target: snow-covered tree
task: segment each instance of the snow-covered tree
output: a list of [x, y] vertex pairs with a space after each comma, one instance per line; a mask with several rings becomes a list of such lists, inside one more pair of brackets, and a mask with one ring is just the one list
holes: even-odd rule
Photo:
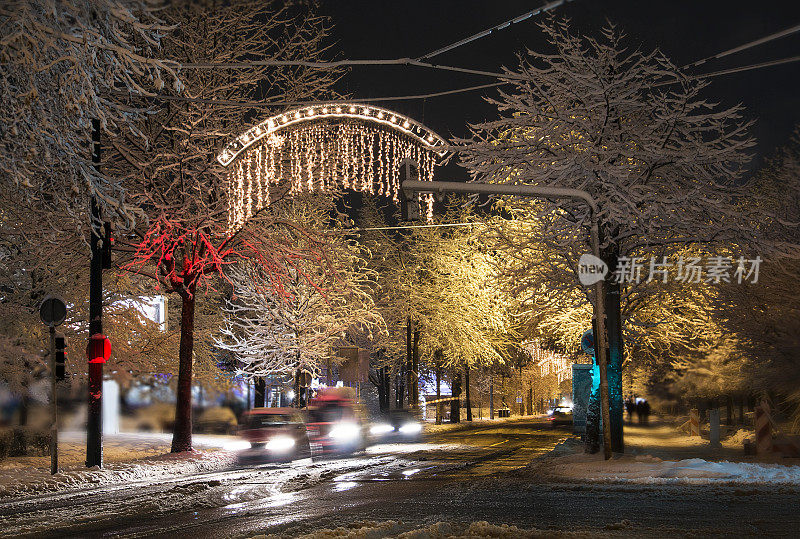
[[[378, 345], [388, 352], [380, 356], [384, 363], [374, 366], [391, 368], [398, 375], [402, 386], [411, 383], [409, 394], [413, 401], [415, 380], [427, 369], [438, 373], [441, 381], [443, 372], [452, 371], [452, 380], [459, 379], [464, 371], [501, 363], [507, 358], [509, 348], [517, 338], [515, 324], [511, 315], [513, 302], [498, 285], [495, 256], [492, 245], [486, 243], [485, 228], [471, 213], [455, 209], [447, 212], [441, 221], [448, 223], [461, 220], [464, 226], [433, 228], [417, 228], [410, 232], [397, 233], [383, 229], [387, 224], [379, 208], [367, 199], [359, 219], [361, 241], [371, 252], [370, 266], [379, 274], [380, 285], [376, 291], [376, 304], [387, 323], [388, 337]], [[409, 322], [411, 326], [411, 336], [409, 340]]]
[[[708, 82], [687, 77], [659, 51], [647, 52], [625, 46], [622, 34], [613, 26], [606, 27], [598, 38], [575, 35], [566, 21], [541, 25], [555, 51], [547, 54], [530, 51], [520, 57], [520, 68], [508, 71], [511, 90], [500, 92], [500, 98], [491, 99], [503, 116], [473, 127], [472, 139], [460, 140], [462, 162], [476, 180], [493, 183], [513, 183], [586, 189], [598, 202], [601, 231], [601, 256], [613, 273], [625, 257], [668, 255], [686, 244], [750, 240], [750, 235], [742, 227], [741, 209], [734, 203], [747, 149], [752, 145], [747, 122], [740, 120], [741, 107], [722, 108], [704, 98]], [[510, 200], [504, 204], [519, 219], [537, 219], [543, 234], [518, 240], [518, 245], [547, 245], [547, 251], [562, 259], [564, 267], [575, 268], [579, 254], [589, 252], [590, 210], [578, 202]], [[620, 369], [623, 361], [621, 306], [636, 295], [636, 285], [609, 283], [606, 300], [611, 351], [609, 377], [612, 411], [612, 439], [615, 450], [622, 447], [622, 402]], [[521, 284], [532, 266], [518, 265]]]
[[[336, 72], [300, 67], [255, 66], [233, 72], [221, 69], [194, 69], [181, 71], [184, 87], [180, 93], [165, 85], [155, 100], [145, 101], [154, 108], [135, 128], [145, 137], [143, 143], [132, 133], [112, 140], [108, 166], [128, 188], [133, 202], [147, 211], [148, 224], [136, 231], [136, 237], [117, 242], [118, 247], [131, 253], [131, 258], [120, 263], [123, 268], [156, 279], [162, 291], [179, 295], [182, 307], [177, 409], [172, 451], [191, 450], [191, 396], [194, 305], [196, 294], [229, 264], [246, 258], [261, 266], [280, 295], [283, 278], [289, 278], [296, 259], [306, 256], [325, 265], [325, 258], [316, 249], [320, 244], [309, 242], [305, 251], [295, 249], [296, 234], [306, 233], [267, 208], [241, 230], [228, 229], [227, 170], [214, 159], [224, 144], [240, 134], [254, 118], [251, 110], [206, 102], [259, 100], [263, 102], [311, 99], [326, 95], [337, 76]], [[326, 54], [327, 22], [307, 5], [244, 0], [223, 4], [211, 2], [175, 2], [158, 14], [173, 30], [162, 40], [163, 57], [180, 64], [193, 63], [249, 61], [255, 58], [318, 60]], [[274, 195], [273, 202], [287, 195], [288, 191]], [[142, 102], [138, 96], [132, 96], [133, 102]], [[269, 113], [283, 109], [278, 105]]]
[[328, 220], [326, 212], [312, 209], [306, 200], [296, 201], [291, 217], [321, 236], [327, 236], [323, 253], [329, 260], [325, 266], [307, 258], [299, 260], [282, 282], [280, 291], [273, 286], [263, 266], [251, 263], [235, 265], [226, 273], [233, 286], [233, 298], [224, 302], [224, 320], [217, 342], [218, 347], [231, 353], [239, 365], [240, 373], [248, 378], [292, 375], [298, 370], [307, 370], [316, 376], [329, 361], [336, 361], [335, 348], [356, 340], [370, 342], [385, 332], [383, 320], [375, 308], [371, 294], [376, 284], [376, 274], [367, 267], [367, 251], [334, 229], [322, 230]]
[[770, 392], [787, 401], [790, 413], [800, 423], [800, 370], [797, 359], [800, 354], [800, 219], [800, 130], [787, 145], [778, 152], [759, 173], [747, 196], [742, 199], [742, 205], [756, 208], [758, 218], [752, 225], [759, 230], [761, 248], [765, 254], [763, 267], [757, 283], [732, 283], [721, 288], [715, 303], [715, 313], [722, 327], [732, 335], [749, 360], [747, 372], [754, 392]]
[[[414, 255], [417, 282], [410, 298], [423, 331], [422, 348], [431, 357], [436, 350], [443, 350], [446, 362], [444, 366], [471, 368], [503, 362], [506, 349], [514, 342], [514, 328], [509, 307], [512, 303], [496, 281], [496, 263], [488, 245], [483, 241], [484, 231], [481, 222], [476, 222], [474, 226], [423, 228], [414, 230], [411, 249]], [[463, 215], [463, 222], [467, 223], [470, 216]]]
[[69, 2], [54, 0], [11, 0], [0, 5], [0, 25], [3, 29], [0, 50], [0, 136], [2, 151], [0, 166], [3, 190], [19, 190], [28, 209], [60, 214], [60, 227], [84, 228], [89, 219], [89, 197], [95, 196], [106, 219], [130, 226], [142, 212], [128, 197], [121, 178], [98, 171], [92, 164], [90, 158], [91, 120], [99, 120], [105, 137], [116, 138], [124, 131], [143, 145], [146, 141], [130, 124], [145, 110], [116, 100], [114, 94], [119, 91], [147, 94], [159, 91], [166, 85], [180, 89], [181, 83], [174, 69], [160, 59], [162, 38], [168, 28], [145, 0], [80, 0]]
[[[86, 273], [87, 249], [82, 234], [73, 228], [59, 229], [60, 216], [28, 212], [21, 193], [14, 190], [0, 191], [0, 335], [14, 345], [0, 350], [0, 361], [6, 361], [7, 369], [0, 376], [0, 380], [10, 382], [11, 391], [22, 391], [19, 396], [25, 398], [24, 387], [29, 387], [32, 380], [49, 375], [48, 329], [39, 319], [39, 306], [46, 295], [53, 294], [61, 297], [69, 307], [67, 321], [57, 329], [66, 335], [68, 344], [67, 365], [68, 380], [76, 384], [85, 383], [86, 359], [82, 350], [88, 325], [88, 277]], [[106, 331], [114, 344], [113, 355], [107, 374], [124, 385], [140, 373], [170, 372], [171, 366], [163, 351], [173, 335], [163, 333], [157, 325], [132, 306], [140, 294], [147, 295], [147, 291], [141, 288], [141, 280], [127, 275], [118, 275], [108, 272], [102, 300], [105, 307]], [[24, 362], [13, 351], [18, 348], [23, 351]], [[13, 382], [14, 378], [27, 380], [24, 385]], [[31, 364], [40, 364], [45, 369], [32, 368]]]

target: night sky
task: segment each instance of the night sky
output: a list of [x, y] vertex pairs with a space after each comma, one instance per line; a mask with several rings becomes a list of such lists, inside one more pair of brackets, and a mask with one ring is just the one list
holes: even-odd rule
[[[800, 23], [800, 0], [784, 0], [769, 2], [706, 0], [576, 0], [554, 10], [555, 15], [571, 18], [574, 28], [585, 34], [596, 35], [608, 19], [620, 27], [628, 36], [628, 45], [648, 51], [659, 47], [676, 65], [684, 65]], [[362, 1], [324, 0], [321, 8], [334, 22], [333, 34], [340, 59], [367, 59], [417, 57], [512, 18], [547, 2], [514, 0], [476, 1]], [[800, 121], [800, 62], [714, 78], [705, 96], [726, 105], [745, 104], [747, 116], [757, 120], [753, 133], [757, 139], [754, 167], [787, 141]], [[491, 78], [418, 68], [416, 67], [355, 67], [343, 80], [338, 89], [355, 97], [370, 97], [427, 93], [493, 82]], [[437, 63], [494, 71], [503, 66], [516, 67], [516, 53], [527, 48], [537, 51], [552, 52], [537, 25], [545, 16], [539, 15], [432, 59]], [[490, 89], [423, 100], [380, 103], [422, 122], [445, 137], [468, 135], [466, 124], [494, 118], [497, 110], [483, 101], [482, 95], [496, 95], [496, 90]], [[800, 32], [699, 67], [697, 73], [741, 66], [800, 54]], [[465, 170], [451, 166], [437, 175], [439, 180], [466, 179]]]

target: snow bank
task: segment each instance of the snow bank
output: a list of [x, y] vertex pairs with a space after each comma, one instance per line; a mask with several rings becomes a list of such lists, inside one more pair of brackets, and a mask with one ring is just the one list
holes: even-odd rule
[[156, 456], [130, 462], [110, 464], [102, 469], [96, 467], [87, 469], [79, 466], [69, 467], [54, 475], [50, 475], [49, 468], [35, 468], [27, 466], [4, 467], [0, 472], [0, 498], [17, 497], [67, 490], [91, 488], [108, 484], [158, 480], [196, 473], [211, 472], [232, 467], [236, 461], [236, 455], [232, 452], [219, 450], [205, 452], [197, 451]]
[[[396, 521], [358, 521], [345, 526], [332, 529], [324, 529], [303, 535], [290, 535], [299, 539], [327, 539], [331, 538], [354, 539], [377, 539], [390, 537], [401, 539], [413, 539], [486, 538], [509, 539], [525, 538], [598, 537], [597, 532], [561, 532], [554, 530], [526, 529], [504, 524], [496, 525], [484, 521], [467, 523], [438, 522], [428, 526], [419, 526]], [[278, 539], [289, 536], [271, 534], [254, 536], [250, 539]]]
[[725, 444], [738, 447], [742, 447], [744, 442], [746, 439], [755, 440], [755, 433], [753, 429], [740, 428], [739, 430], [727, 437], [724, 441]]
[[715, 462], [697, 458], [676, 461], [664, 460], [647, 455], [618, 457], [607, 461], [603, 460], [601, 455], [592, 455], [578, 454], [547, 459], [538, 469], [543, 469], [553, 478], [594, 482], [614, 482], [648, 484], [682, 483], [687, 484], [722, 483], [765, 484], [785, 484], [800, 485], [800, 465], [794, 465], [736, 462], [723, 461]]

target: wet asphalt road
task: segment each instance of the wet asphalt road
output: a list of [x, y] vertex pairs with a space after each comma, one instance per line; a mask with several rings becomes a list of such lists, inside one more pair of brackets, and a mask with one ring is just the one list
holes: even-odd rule
[[536, 456], [547, 451], [566, 435], [566, 431], [550, 429], [541, 420], [521, 420], [498, 425], [484, 425], [427, 436], [423, 444], [375, 446], [365, 454], [343, 459], [257, 467], [205, 474], [136, 487], [44, 496], [33, 500], [0, 504], [0, 535], [47, 537], [246, 537], [264, 533], [277, 533], [292, 536], [324, 528], [334, 528], [365, 520], [397, 520], [413, 528], [442, 521], [461, 522], [487, 521], [543, 530], [579, 531], [595, 535], [624, 536], [748, 535], [797, 536], [800, 525], [798, 490], [739, 489], [732, 487], [649, 486], [549, 484], [521, 470]]

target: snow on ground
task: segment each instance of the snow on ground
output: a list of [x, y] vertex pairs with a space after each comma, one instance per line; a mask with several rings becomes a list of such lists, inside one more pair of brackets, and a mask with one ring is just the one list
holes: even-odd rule
[[767, 484], [783, 484], [800, 485], [800, 465], [721, 461], [713, 462], [698, 458], [678, 460], [665, 460], [647, 455], [628, 455], [618, 456], [608, 461], [603, 460], [602, 454], [593, 455], [575, 454], [546, 459], [546, 465], [537, 468], [552, 478], [571, 481], [653, 484], [677, 483], [682, 484], [718, 483]]
[[708, 437], [690, 436], [680, 431], [672, 424], [665, 420], [655, 420], [650, 425], [625, 424], [624, 431], [626, 453], [656, 456], [664, 460], [681, 460], [693, 458], [701, 458], [712, 461], [719, 461], [723, 460], [738, 461], [744, 456], [743, 443], [746, 438], [754, 438], [751, 430], [741, 429], [736, 432], [731, 432], [729, 436], [724, 435], [719, 447], [711, 447]]
[[744, 455], [742, 444], [744, 439], [752, 437], [752, 431], [744, 429], [733, 432], [716, 447], [711, 446], [707, 438], [687, 436], [676, 430], [670, 423], [662, 420], [650, 425], [625, 424], [625, 455], [615, 454], [611, 460], [605, 461], [601, 453], [593, 455], [585, 455], [583, 444], [575, 437], [567, 439], [547, 455], [533, 461], [528, 468], [526, 475], [541, 475], [553, 481], [652, 484], [743, 484], [800, 485], [800, 462], [795, 459], [770, 460], [758, 462], [755, 457]]
[[377, 539], [384, 538], [413, 539], [486, 538], [508, 539], [527, 538], [552, 538], [571, 537], [576, 538], [603, 537], [607, 534], [595, 532], [560, 532], [555, 530], [529, 529], [503, 524], [497, 525], [483, 521], [468, 523], [439, 522], [426, 526], [421, 526], [390, 520], [381, 522], [373, 521], [356, 521], [345, 527], [318, 530], [308, 534], [287, 536], [274, 534], [254, 536], [250, 539], [281, 539], [285, 537], [294, 537], [298, 539], [327, 539], [331, 538], [352, 539]]
[[109, 484], [135, 481], [154, 480], [185, 474], [208, 472], [229, 468], [235, 464], [236, 456], [230, 449], [237, 448], [237, 438], [222, 436], [193, 436], [195, 451], [181, 454], [170, 454], [171, 435], [155, 433], [123, 433], [104, 437], [104, 467], [87, 469], [84, 464], [86, 447], [85, 433], [63, 433], [59, 440], [59, 473], [50, 475], [50, 456], [28, 457], [13, 457], [0, 461], [0, 498], [24, 496], [71, 489], [88, 488]]

